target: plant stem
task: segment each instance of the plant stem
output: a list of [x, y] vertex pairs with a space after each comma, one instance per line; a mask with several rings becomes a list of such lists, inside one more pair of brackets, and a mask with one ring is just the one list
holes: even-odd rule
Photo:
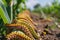
[[13, 0], [11, 2], [11, 23], [13, 19]]

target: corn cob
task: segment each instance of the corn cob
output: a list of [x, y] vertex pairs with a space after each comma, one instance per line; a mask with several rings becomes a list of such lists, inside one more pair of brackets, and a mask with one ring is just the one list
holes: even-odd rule
[[24, 18], [20, 18], [16, 20], [22, 20], [27, 21], [25, 22], [33, 26], [34, 30], [38, 31], [37, 30], [37, 28], [33, 25], [35, 24], [30, 23], [32, 22]]
[[8, 26], [10, 28], [16, 28], [21, 30], [27, 35], [34, 40], [34, 38], [27, 27], [25, 25], [19, 24], [6, 24], [6, 26]]
[[[39, 25], [36, 23], [30, 18], [29, 11], [25, 11], [22, 13], [18, 14], [17, 18], [23, 18], [27, 20], [33, 24], [35, 25]], [[35, 26], [34, 28], [36, 29]]]
[[[22, 29], [25, 33], [26, 34], [28, 35], [26, 36], [32, 37], [27, 34], [31, 34], [36, 38], [40, 38], [39, 37], [36, 32], [35, 33], [36, 27], [33, 25], [35, 24], [31, 18], [30, 19], [29, 11], [28, 13], [26, 12], [21, 13], [23, 14], [18, 14], [18, 17], [16, 17], [20, 19], [16, 21], [18, 22], [15, 24], [16, 29], [17, 28], [20, 28], [21, 30], [20, 26], [22, 26]], [[16, 26], [16, 24], [21, 24], [18, 26]], [[12, 27], [11, 24], [10, 26]], [[26, 30], [26, 28], [27, 28], [27, 29]], [[25, 30], [24, 31], [24, 29], [25, 29]], [[28, 30], [30, 31], [27, 31]], [[32, 33], [30, 33], [30, 32], [31, 32]], [[33, 37], [32, 38], [33, 40]]]
[[30, 31], [33, 36], [38, 39], [39, 37], [35, 31], [33, 27], [32, 29], [32, 27], [29, 23], [28, 25], [23, 19], [23, 21], [21, 20], [17, 20], [17, 24], [18, 23], [22, 25], [25, 25]]
[[7, 40], [10, 40], [15, 37], [23, 38], [25, 40], [34, 40], [32, 39], [23, 33], [24, 32], [19, 31], [15, 31], [11, 33], [6, 36]]

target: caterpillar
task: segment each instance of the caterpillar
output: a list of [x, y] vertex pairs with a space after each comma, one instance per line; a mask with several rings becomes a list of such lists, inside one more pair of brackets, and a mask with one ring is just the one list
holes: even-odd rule
[[12, 32], [6, 36], [7, 40], [10, 40], [15, 38], [16, 37], [23, 38], [23, 40], [34, 40], [24, 34], [23, 32], [19, 31], [15, 31], [13, 32]]

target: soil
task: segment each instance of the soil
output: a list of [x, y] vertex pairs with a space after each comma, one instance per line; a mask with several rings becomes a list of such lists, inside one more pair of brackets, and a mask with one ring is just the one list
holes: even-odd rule
[[56, 25], [56, 28], [54, 29], [49, 28], [53, 26], [51, 25], [54, 25], [54, 23], [52, 19], [51, 21], [41, 18], [38, 16], [32, 14], [31, 17], [37, 24], [38, 22], [38, 25], [34, 25], [37, 27], [37, 31], [41, 37], [39, 40], [60, 40], [60, 30]]

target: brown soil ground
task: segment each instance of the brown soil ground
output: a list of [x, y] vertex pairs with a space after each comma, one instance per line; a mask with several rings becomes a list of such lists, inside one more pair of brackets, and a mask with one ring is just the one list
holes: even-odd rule
[[[56, 28], [54, 29], [49, 28], [49, 25], [51, 28], [53, 24], [54, 26], [54, 22], [52, 21], [51, 21], [44, 19], [32, 14], [31, 17], [37, 24], [38, 22], [38, 25], [34, 25], [37, 27], [37, 31], [40, 35], [42, 40], [60, 40], [60, 30], [56, 25]], [[47, 29], [47, 30], [46, 31], [46, 29]], [[39, 38], [39, 40], [40, 40], [40, 39]]]

